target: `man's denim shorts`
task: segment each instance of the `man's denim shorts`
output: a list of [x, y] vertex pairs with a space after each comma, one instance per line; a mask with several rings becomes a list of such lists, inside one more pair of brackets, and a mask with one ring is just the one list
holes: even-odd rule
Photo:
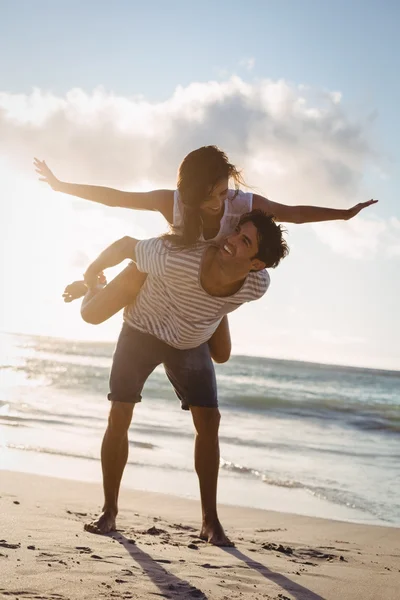
[[192, 349], [180, 350], [173, 347], [153, 336], [135, 329], [125, 323], [122, 328], [114, 353], [110, 377], [110, 392], [107, 399], [114, 401], [133, 403], [140, 402], [143, 387], [149, 376], [159, 364], [163, 364], [167, 376], [181, 402], [182, 409], [187, 410], [192, 406], [216, 408], [218, 405], [216, 380], [214, 366], [210, 355], [208, 342]]

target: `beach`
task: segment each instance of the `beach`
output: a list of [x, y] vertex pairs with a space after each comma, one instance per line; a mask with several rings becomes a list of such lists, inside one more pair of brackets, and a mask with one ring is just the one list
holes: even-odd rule
[[101, 537], [84, 531], [83, 525], [99, 514], [102, 501], [100, 448], [109, 406], [106, 397], [113, 344], [19, 335], [2, 335], [0, 375], [0, 597], [22, 600], [61, 600], [111, 598], [176, 598], [306, 600], [398, 600], [400, 584], [399, 372], [359, 369], [234, 355], [226, 365], [217, 365], [221, 420], [221, 460], [218, 493], [221, 521], [237, 548], [215, 548], [199, 539], [200, 507], [197, 477], [193, 468], [193, 428], [189, 412], [182, 410], [161, 368], [155, 371], [144, 388], [142, 401], [135, 409], [129, 436], [129, 458], [122, 483], [117, 533]]
[[167, 598], [225, 600], [243, 599], [304, 600], [398, 600], [400, 584], [400, 532], [399, 528], [357, 524], [240, 507], [220, 506], [220, 517], [228, 533], [237, 545], [232, 549], [215, 548], [199, 539], [199, 503], [193, 500], [142, 491], [122, 490], [118, 531], [104, 537], [83, 531], [83, 524], [97, 514], [101, 501], [101, 485], [11, 472], [2, 470], [0, 501], [0, 597], [19, 599], [63, 600], [109, 598]]

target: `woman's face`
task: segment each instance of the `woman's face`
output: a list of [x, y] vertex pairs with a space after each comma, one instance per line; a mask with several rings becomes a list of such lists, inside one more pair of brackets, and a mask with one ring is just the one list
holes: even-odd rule
[[216, 215], [221, 211], [224, 203], [228, 193], [229, 178], [219, 180], [217, 183], [210, 191], [209, 196], [205, 199], [201, 205], [201, 212], [205, 215], [209, 216]]

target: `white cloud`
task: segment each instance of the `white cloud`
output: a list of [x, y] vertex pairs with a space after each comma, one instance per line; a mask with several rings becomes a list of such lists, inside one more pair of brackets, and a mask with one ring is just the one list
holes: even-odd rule
[[193, 83], [186, 87], [179, 87], [166, 102], [152, 103], [140, 97], [121, 97], [100, 88], [88, 94], [78, 88], [61, 97], [37, 89], [29, 95], [0, 93], [0, 152], [26, 172], [31, 169], [32, 156], [44, 157], [60, 178], [132, 188], [146, 178], [156, 185], [174, 185], [177, 167], [187, 152], [202, 145], [214, 143], [226, 150], [233, 161], [243, 168], [248, 183], [257, 191], [284, 203], [307, 203], [337, 205], [337, 198], [341, 198], [341, 206], [352, 204], [357, 195], [361, 197], [361, 182], [368, 163], [376, 159], [368, 144], [368, 121], [355, 122], [348, 117], [337, 92], [320, 92], [280, 81], [260, 80], [250, 84], [235, 76], [221, 82]]
[[347, 256], [354, 259], [360, 259], [371, 258], [379, 254], [386, 257], [393, 257], [400, 256], [400, 220], [394, 217], [387, 219], [388, 220], [371, 216], [359, 216], [357, 218], [343, 222], [331, 222], [312, 224], [311, 226], [319, 239], [326, 244], [336, 253]]

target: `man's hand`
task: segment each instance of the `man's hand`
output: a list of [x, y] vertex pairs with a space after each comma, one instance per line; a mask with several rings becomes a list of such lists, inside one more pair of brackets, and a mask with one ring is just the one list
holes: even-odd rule
[[39, 175], [39, 180], [47, 183], [51, 186], [53, 190], [57, 191], [59, 188], [60, 182], [54, 175], [47, 165], [45, 161], [41, 161], [34, 157], [34, 164], [36, 171]]
[[365, 208], [377, 203], [378, 201], [379, 200], [372, 199], [371, 200], [357, 204], [351, 208], [347, 209], [346, 213], [345, 220], [348, 220], [352, 218]]

